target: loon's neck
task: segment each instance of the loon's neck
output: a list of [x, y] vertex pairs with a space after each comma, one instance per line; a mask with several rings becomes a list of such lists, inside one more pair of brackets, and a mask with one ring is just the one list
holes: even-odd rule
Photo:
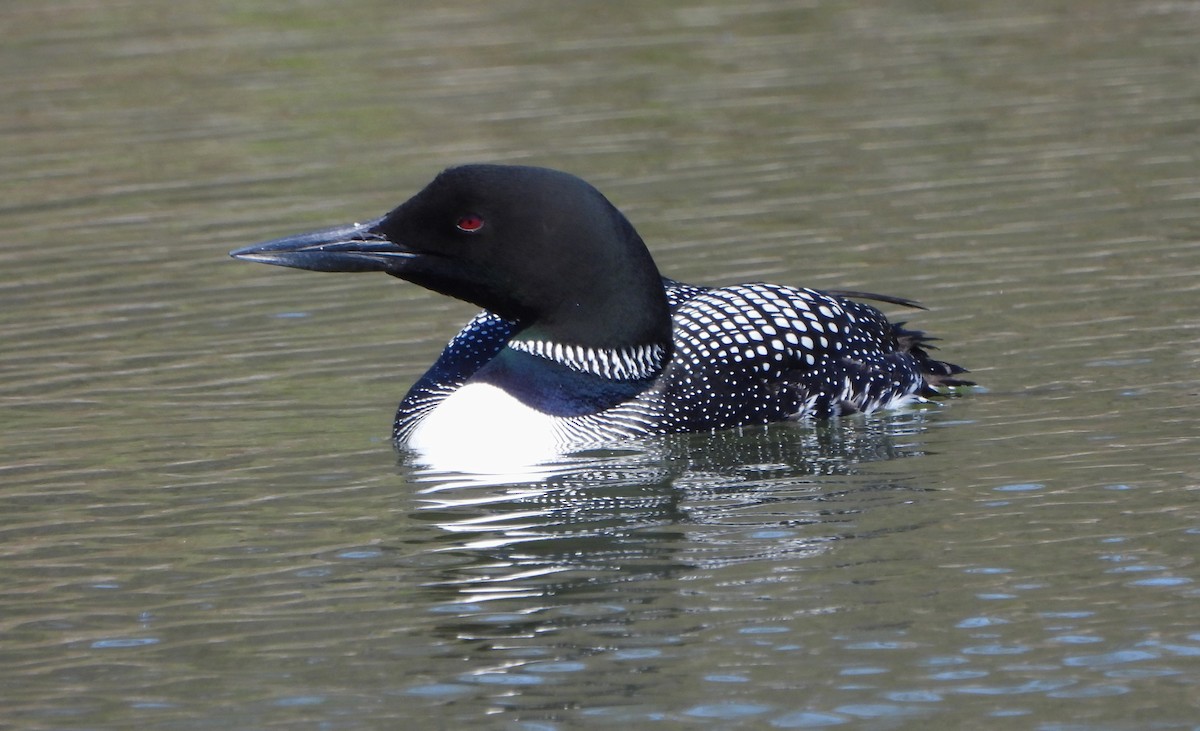
[[528, 324], [518, 324], [519, 330], [507, 343], [510, 350], [557, 364], [575, 372], [617, 381], [640, 381], [654, 378], [662, 372], [672, 354], [672, 314], [662, 280], [652, 262], [647, 260], [643, 266], [622, 269], [619, 275], [608, 272], [595, 274], [600, 282], [589, 285], [581, 282], [553, 307]]
[[[628, 354], [567, 353], [568, 348], [550, 347], [550, 357], [522, 350], [511, 344], [476, 372], [469, 382], [494, 385], [530, 408], [551, 416], [568, 417], [596, 414], [633, 398], [652, 385], [662, 366], [644, 365]], [[631, 377], [613, 377], [621, 369]], [[649, 359], [650, 353], [641, 354]]]
[[534, 276], [518, 285], [523, 293], [509, 315], [520, 328], [510, 341], [509, 348], [566, 366], [572, 370], [618, 380], [638, 380], [657, 376], [670, 358], [672, 345], [672, 314], [663, 278], [639, 235], [622, 215], [604, 200], [604, 204], [614, 215], [586, 232], [594, 238], [607, 227], [604, 246], [581, 247], [569, 256], [561, 250]]

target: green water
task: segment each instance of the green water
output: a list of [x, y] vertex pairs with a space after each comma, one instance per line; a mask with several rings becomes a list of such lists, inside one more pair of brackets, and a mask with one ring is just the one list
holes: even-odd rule
[[[1200, 714], [1197, 601], [1200, 273], [1197, 218], [1200, 118], [1196, 7], [1166, 2], [600, 4], [165, 3], [8, 3], [0, 12], [7, 41], [0, 46], [0, 396], [4, 417], [0, 440], [0, 726], [25, 729], [108, 728], [827, 728], [1193, 729]], [[446, 166], [468, 161], [520, 162], [563, 168], [592, 181], [632, 218], [666, 275], [707, 285], [750, 280], [883, 292], [922, 300], [930, 312], [895, 314], [943, 338], [941, 356], [969, 367], [983, 388], [935, 409], [803, 427], [656, 441], [538, 473], [487, 480], [427, 472], [398, 459], [387, 441], [393, 406], [473, 309], [382, 276], [320, 275], [233, 262], [226, 251], [264, 238], [382, 214]]]

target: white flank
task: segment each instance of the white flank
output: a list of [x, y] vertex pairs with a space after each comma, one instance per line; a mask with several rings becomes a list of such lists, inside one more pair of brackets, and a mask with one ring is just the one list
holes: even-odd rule
[[481, 383], [471, 383], [463, 386], [450, 395], [422, 420], [408, 439], [407, 446], [419, 453], [421, 461], [432, 467], [466, 471], [490, 471], [535, 464], [551, 459], [563, 451], [557, 425], [560, 419], [534, 410], [495, 386]]

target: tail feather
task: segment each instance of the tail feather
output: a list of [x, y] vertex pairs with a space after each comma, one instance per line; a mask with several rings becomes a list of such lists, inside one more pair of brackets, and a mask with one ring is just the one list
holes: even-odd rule
[[962, 386], [974, 386], [975, 382], [956, 377], [969, 371], [961, 366], [932, 358], [927, 351], [938, 349], [929, 342], [937, 339], [928, 336], [921, 331], [904, 329], [903, 323], [897, 323], [892, 328], [900, 351], [908, 353], [915, 358], [929, 393], [922, 395], [938, 395], [938, 389]]

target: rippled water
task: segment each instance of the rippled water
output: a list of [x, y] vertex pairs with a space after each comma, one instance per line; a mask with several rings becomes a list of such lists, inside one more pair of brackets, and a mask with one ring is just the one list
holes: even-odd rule
[[[1200, 713], [1200, 622], [1196, 622], [1200, 268], [1200, 76], [1196, 75], [1200, 5], [1188, 2], [1080, 2], [846, 4], [829, 2], [472, 5], [316, 4], [8, 3], [0, 59], [1, 314], [0, 551], [0, 726], [19, 728], [608, 728], [827, 728], [1195, 729]], [[225, 252], [253, 240], [381, 214], [448, 164], [482, 160], [553, 165], [589, 178], [631, 216], [667, 275], [706, 284], [758, 279], [913, 296], [932, 311], [895, 314], [944, 338], [942, 356], [970, 367], [983, 388], [934, 408], [832, 423], [658, 440], [499, 478], [436, 473], [398, 458], [386, 440], [394, 404], [472, 309], [384, 277], [302, 273], [232, 262]]]

